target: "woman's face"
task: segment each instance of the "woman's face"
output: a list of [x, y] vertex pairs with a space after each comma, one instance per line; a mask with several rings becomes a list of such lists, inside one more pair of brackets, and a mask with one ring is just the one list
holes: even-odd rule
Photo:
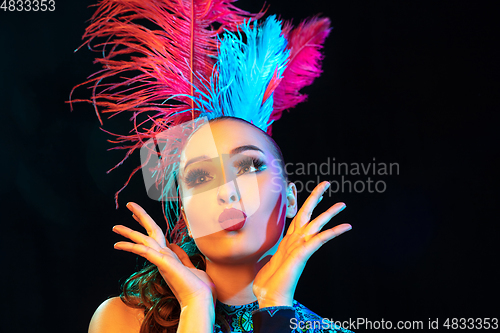
[[259, 130], [244, 122], [230, 119], [225, 119], [203, 125], [190, 138], [181, 155], [179, 182], [184, 212], [187, 219], [189, 231], [200, 251], [211, 261], [240, 262], [258, 260], [266, 254], [270, 254], [282, 236], [286, 214], [286, 182], [282, 175], [280, 164], [272, 154], [271, 145]]

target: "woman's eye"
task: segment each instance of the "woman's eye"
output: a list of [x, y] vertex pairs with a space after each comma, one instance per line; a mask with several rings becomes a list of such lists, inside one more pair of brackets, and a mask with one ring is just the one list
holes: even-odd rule
[[198, 183], [202, 183], [206, 181], [206, 176], [202, 176], [198, 177], [195, 181], [195, 183], [200, 184]]
[[259, 172], [265, 169], [265, 165], [263, 161], [257, 158], [251, 158], [249, 157], [237, 163], [237, 167], [239, 167], [238, 175], [240, 175], [252, 172]]
[[213, 178], [214, 177], [211, 177], [209, 173], [203, 170], [199, 169], [189, 172], [188, 174], [185, 178], [185, 182], [190, 186], [196, 186], [204, 183], [207, 182]]
[[249, 172], [255, 172], [257, 169], [252, 165], [250, 166], [246, 166], [240, 169], [240, 173], [238, 174], [241, 174]]

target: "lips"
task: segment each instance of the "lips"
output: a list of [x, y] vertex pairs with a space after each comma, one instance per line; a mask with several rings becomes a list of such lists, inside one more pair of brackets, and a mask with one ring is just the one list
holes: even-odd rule
[[244, 226], [246, 219], [246, 215], [243, 211], [233, 208], [229, 209], [225, 209], [220, 215], [218, 220], [221, 227], [227, 231], [235, 231], [240, 229]]

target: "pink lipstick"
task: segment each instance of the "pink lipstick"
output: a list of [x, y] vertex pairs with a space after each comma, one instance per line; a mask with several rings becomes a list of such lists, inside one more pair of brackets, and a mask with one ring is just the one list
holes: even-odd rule
[[235, 231], [240, 229], [244, 226], [246, 219], [246, 215], [243, 211], [233, 208], [229, 209], [225, 209], [220, 215], [218, 220], [221, 227], [227, 231]]

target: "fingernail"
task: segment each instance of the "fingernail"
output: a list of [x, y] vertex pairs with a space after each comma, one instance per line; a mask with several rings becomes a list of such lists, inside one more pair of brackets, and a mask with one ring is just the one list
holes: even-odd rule
[[343, 204], [343, 206], [339, 211], [339, 212], [345, 209], [346, 207], [345, 203], [341, 203]]
[[326, 185], [325, 190], [329, 188], [331, 184], [329, 181]]

